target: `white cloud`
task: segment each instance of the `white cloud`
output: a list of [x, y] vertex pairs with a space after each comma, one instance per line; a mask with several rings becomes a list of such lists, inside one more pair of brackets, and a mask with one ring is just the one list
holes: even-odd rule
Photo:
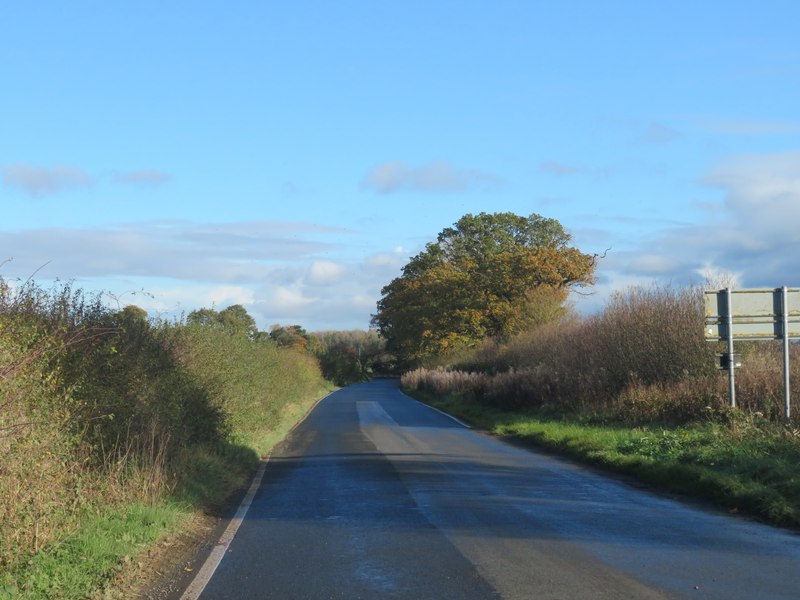
[[330, 261], [313, 261], [309, 268], [306, 281], [309, 285], [316, 286], [329, 286], [338, 283], [346, 273], [347, 269], [340, 264]]
[[800, 151], [777, 154], [741, 157], [721, 165], [702, 181], [707, 184], [721, 189], [726, 193], [725, 204], [729, 219], [735, 223], [747, 222], [747, 229], [761, 235], [771, 233], [789, 237], [796, 240], [800, 238]]
[[392, 253], [381, 253], [368, 256], [365, 260], [365, 267], [372, 269], [380, 269], [395, 270], [399, 271], [402, 266], [408, 261], [407, 253], [401, 248], [396, 248]]
[[714, 288], [720, 289], [728, 287], [735, 288], [741, 288], [742, 274], [728, 271], [706, 264], [699, 268], [696, 272], [701, 277], [704, 284], [713, 289]]
[[416, 167], [407, 165], [404, 161], [385, 162], [372, 169], [367, 175], [362, 183], [362, 187], [381, 193], [390, 193], [402, 191], [433, 192], [454, 192], [477, 188], [497, 186], [501, 181], [501, 177], [474, 169], [457, 169], [446, 161], [435, 161], [428, 164]]
[[14, 260], [0, 267], [0, 275], [11, 280], [32, 275], [46, 287], [51, 279], [73, 280], [79, 288], [105, 291], [112, 306], [133, 303], [165, 318], [176, 318], [198, 308], [242, 304], [264, 330], [274, 323], [301, 324], [309, 330], [367, 328], [382, 286], [398, 275], [407, 258], [401, 248], [371, 255], [352, 262], [319, 257], [333, 255], [342, 248], [342, 236], [355, 235], [353, 231], [301, 222], [264, 222], [205, 224], [171, 221], [122, 224], [102, 229], [46, 229], [0, 231], [0, 247], [15, 250]]
[[92, 177], [78, 168], [69, 166], [56, 166], [49, 168], [22, 164], [0, 165], [0, 174], [5, 185], [21, 189], [33, 196], [38, 196], [57, 193], [66, 189], [88, 187], [92, 185], [93, 181]]
[[306, 296], [303, 291], [299, 286], [286, 287], [282, 286], [274, 289], [269, 297], [273, 307], [281, 311], [295, 311], [303, 307], [307, 307], [311, 305], [315, 302], [315, 298]]
[[717, 189], [722, 193], [721, 201], [705, 213], [705, 219], [696, 224], [669, 227], [648, 238], [638, 248], [611, 254], [607, 260], [600, 262], [600, 271], [610, 278], [631, 277], [646, 277], [679, 283], [700, 282], [707, 278], [728, 280], [747, 287], [800, 285], [800, 150], [780, 153], [737, 157], [721, 163], [700, 181], [703, 185]]
[[635, 272], [657, 276], [674, 272], [679, 265], [679, 262], [668, 256], [648, 254], [640, 254], [633, 259], [630, 264], [630, 268]]
[[162, 277], [183, 280], [236, 284], [260, 281], [288, 262], [310, 260], [315, 253], [331, 250], [339, 246], [325, 239], [334, 234], [340, 237], [346, 230], [296, 222], [261, 222], [210, 224], [201, 225], [185, 222], [174, 221], [125, 224], [101, 229], [77, 229], [55, 228], [12, 231], [0, 231], [0, 247], [12, 249], [14, 261], [4, 269], [5, 273], [24, 277], [49, 262], [47, 271], [62, 278], [116, 276]]
[[330, 261], [315, 261], [319, 263], [331, 262], [335, 267], [326, 264], [319, 272], [327, 276], [331, 270], [336, 273], [342, 272], [342, 276], [331, 278], [325, 286], [314, 285], [309, 279], [309, 271], [282, 272], [279, 285], [274, 278], [269, 278], [256, 292], [256, 301], [252, 306], [252, 313], [260, 323], [302, 324], [308, 330], [367, 328], [371, 316], [375, 311], [381, 288], [398, 275], [407, 258], [396, 252], [386, 252], [368, 256], [354, 263], [343, 264]]

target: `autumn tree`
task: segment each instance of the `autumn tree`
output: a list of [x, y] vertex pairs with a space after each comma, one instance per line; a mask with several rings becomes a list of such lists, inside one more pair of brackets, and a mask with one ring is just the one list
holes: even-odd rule
[[270, 329], [269, 338], [275, 342], [279, 346], [306, 349], [309, 341], [309, 337], [305, 329], [299, 325], [282, 326], [278, 324], [274, 324]]
[[571, 237], [558, 221], [535, 214], [525, 217], [509, 213], [482, 213], [478, 215], [467, 214], [451, 227], [445, 229], [403, 268], [402, 275], [384, 287], [372, 322], [388, 343], [388, 349], [411, 363], [432, 355], [442, 355], [457, 349], [473, 347], [489, 337], [502, 341], [534, 324], [553, 320], [561, 314], [570, 289], [592, 283], [596, 257], [570, 246]]

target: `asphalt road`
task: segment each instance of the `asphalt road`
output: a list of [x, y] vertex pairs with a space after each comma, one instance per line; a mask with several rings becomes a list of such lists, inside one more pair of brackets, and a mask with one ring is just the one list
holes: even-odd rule
[[400, 393], [394, 381], [379, 380], [342, 389], [325, 399], [273, 454], [244, 522], [201, 595], [204, 600], [255, 598], [296, 599], [588, 599], [710, 598], [725, 599], [800, 599], [800, 536], [716, 512], [689, 506], [602, 476], [569, 462], [512, 446], [469, 429]]

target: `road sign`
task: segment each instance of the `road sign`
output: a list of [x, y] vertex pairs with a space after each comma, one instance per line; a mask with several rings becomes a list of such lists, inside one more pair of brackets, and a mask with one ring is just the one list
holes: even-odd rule
[[[730, 290], [730, 315], [728, 309], [727, 290], [705, 291], [706, 316], [705, 321], [705, 338], [710, 341], [728, 340], [732, 333], [737, 340], [762, 340], [783, 339], [784, 313], [782, 296], [783, 288], [753, 289]], [[787, 325], [789, 339], [800, 339], [800, 289], [787, 287]]]
[[789, 339], [800, 339], [800, 289], [783, 287], [782, 288], [705, 291], [706, 312], [704, 330], [706, 339], [710, 341], [726, 341], [728, 346], [727, 358], [724, 366], [728, 367], [729, 389], [731, 406], [736, 407], [735, 371], [736, 363], [734, 348], [734, 338], [740, 340], [782, 340], [784, 360], [784, 418], [789, 422], [791, 415], [790, 376], [789, 363]]

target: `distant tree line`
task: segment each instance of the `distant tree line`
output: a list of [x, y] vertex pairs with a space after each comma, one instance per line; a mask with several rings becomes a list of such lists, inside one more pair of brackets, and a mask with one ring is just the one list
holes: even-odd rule
[[251, 341], [271, 343], [283, 348], [290, 348], [311, 353], [318, 360], [324, 377], [337, 385], [346, 385], [367, 380], [376, 373], [388, 373], [392, 366], [392, 359], [385, 351], [385, 342], [376, 331], [365, 331], [361, 330], [308, 332], [300, 325], [272, 325], [268, 331], [259, 331], [255, 321], [241, 304], [237, 304], [218, 311], [212, 308], [204, 308], [193, 311], [187, 317], [187, 324], [217, 329], [236, 335], [246, 335]]

